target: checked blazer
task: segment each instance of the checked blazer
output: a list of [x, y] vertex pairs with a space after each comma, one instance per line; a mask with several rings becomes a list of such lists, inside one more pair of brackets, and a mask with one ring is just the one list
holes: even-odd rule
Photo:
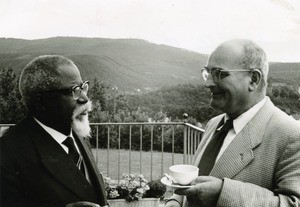
[[103, 180], [101, 174], [99, 173], [90, 148], [89, 141], [78, 138], [74, 132], [73, 135], [79, 147], [86, 165], [89, 176], [90, 182], [86, 179], [68, 155], [54, 139], [30, 116], [29, 116], [18, 123], [0, 138], [0, 164], [1, 168], [0, 175], [0, 205], [4, 207], [15, 207], [19, 206], [34, 207], [40, 206], [57, 207], [62, 207], [69, 203], [80, 201], [88, 201], [100, 204], [102, 206], [107, 205]]
[[[267, 102], [236, 136], [232, 142], [217, 161], [210, 174], [210, 175], [224, 180], [223, 185], [217, 204], [220, 207], [300, 207], [300, 122], [295, 120], [273, 105], [268, 97]], [[200, 159], [198, 155], [207, 140], [215, 130], [217, 125], [224, 116], [224, 113], [210, 120], [200, 143], [194, 157], [194, 165], [198, 166]], [[183, 202], [183, 206], [186, 206], [186, 199], [174, 194], [174, 196], [179, 202]]]

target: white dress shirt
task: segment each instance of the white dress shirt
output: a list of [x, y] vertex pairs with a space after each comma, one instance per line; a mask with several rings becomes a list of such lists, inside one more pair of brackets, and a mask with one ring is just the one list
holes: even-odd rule
[[67, 136], [56, 130], [47, 126], [39, 121], [39, 120], [34, 117], [34, 119], [45, 131], [49, 133], [54, 140], [62, 147], [67, 154], [69, 150], [68, 147], [61, 143], [68, 137], [70, 137], [72, 138], [78, 153], [79, 153], [80, 158], [84, 165], [85, 173], [87, 180], [89, 180], [88, 174], [87, 172], [86, 165], [78, 146], [72, 134], [72, 130], [70, 128], [70, 134], [71, 135]]
[[68, 147], [61, 143], [68, 137], [70, 137], [72, 138], [78, 153], [81, 155], [81, 154], [78, 147], [76, 142], [73, 136], [72, 135], [72, 130], [70, 130], [70, 134], [71, 135], [67, 136], [56, 130], [47, 126], [42, 123], [37, 119], [34, 116], [35, 121], [47, 132], [51, 135], [51, 136], [65, 151], [68, 155], [69, 148], [68, 150]]

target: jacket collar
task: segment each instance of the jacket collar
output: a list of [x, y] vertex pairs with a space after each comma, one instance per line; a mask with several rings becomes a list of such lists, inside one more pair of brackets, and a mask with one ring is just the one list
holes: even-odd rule
[[275, 107], [268, 97], [266, 102], [263, 106], [258, 112], [245, 126], [236, 136], [235, 138], [225, 151], [213, 168], [210, 175], [221, 178], [226, 177], [232, 178], [250, 162], [254, 158], [253, 149], [261, 143], [264, 134], [268, 124], [273, 114]]
[[[69, 158], [67, 154], [55, 140], [36, 122], [33, 119], [33, 117], [28, 117], [26, 121], [28, 125], [28, 131], [40, 157], [41, 161], [45, 167], [52, 175], [55, 179], [79, 197], [84, 200], [95, 200], [95, 194], [94, 190], [90, 184], [76, 166]], [[81, 188], [85, 188], [84, 190]]]

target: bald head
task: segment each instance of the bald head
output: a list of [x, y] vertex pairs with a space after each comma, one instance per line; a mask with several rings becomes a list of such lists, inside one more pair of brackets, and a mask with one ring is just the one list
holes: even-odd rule
[[235, 118], [251, 108], [260, 101], [264, 99], [266, 92], [268, 68], [268, 63], [264, 52], [261, 47], [252, 41], [248, 40], [238, 39], [236, 40], [231, 40], [223, 43], [215, 49], [208, 59], [207, 65], [203, 71], [203, 75], [205, 75], [205, 87], [209, 88], [211, 92], [211, 106], [219, 109], [228, 114], [231, 118]]
[[240, 68], [245, 69], [257, 69], [261, 71], [262, 75], [262, 79], [260, 87], [260, 90], [265, 92], [267, 85], [267, 77], [269, 69], [268, 61], [265, 53], [261, 47], [253, 41], [244, 39], [236, 39], [227, 41], [218, 46], [210, 56], [209, 61], [213, 59], [216, 62], [222, 63], [223, 66], [228, 64], [227, 68], [231, 69], [230, 67]]

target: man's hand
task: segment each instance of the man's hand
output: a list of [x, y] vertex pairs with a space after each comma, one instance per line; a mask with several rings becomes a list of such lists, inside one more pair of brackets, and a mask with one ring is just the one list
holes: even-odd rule
[[84, 201], [79, 201], [81, 202], [71, 203], [66, 205], [66, 207], [100, 207], [100, 205], [90, 202]]
[[174, 201], [170, 201], [166, 203], [165, 206], [166, 207], [181, 207], [181, 206], [178, 202]]
[[200, 206], [207, 207], [216, 206], [221, 190], [223, 185], [223, 181], [220, 179], [214, 177], [208, 176], [200, 176], [196, 178], [196, 180], [192, 183], [196, 185], [192, 187], [187, 189], [179, 189], [175, 190], [175, 193], [181, 195], [186, 195], [189, 203], [193, 203], [198, 205], [196, 206]]

